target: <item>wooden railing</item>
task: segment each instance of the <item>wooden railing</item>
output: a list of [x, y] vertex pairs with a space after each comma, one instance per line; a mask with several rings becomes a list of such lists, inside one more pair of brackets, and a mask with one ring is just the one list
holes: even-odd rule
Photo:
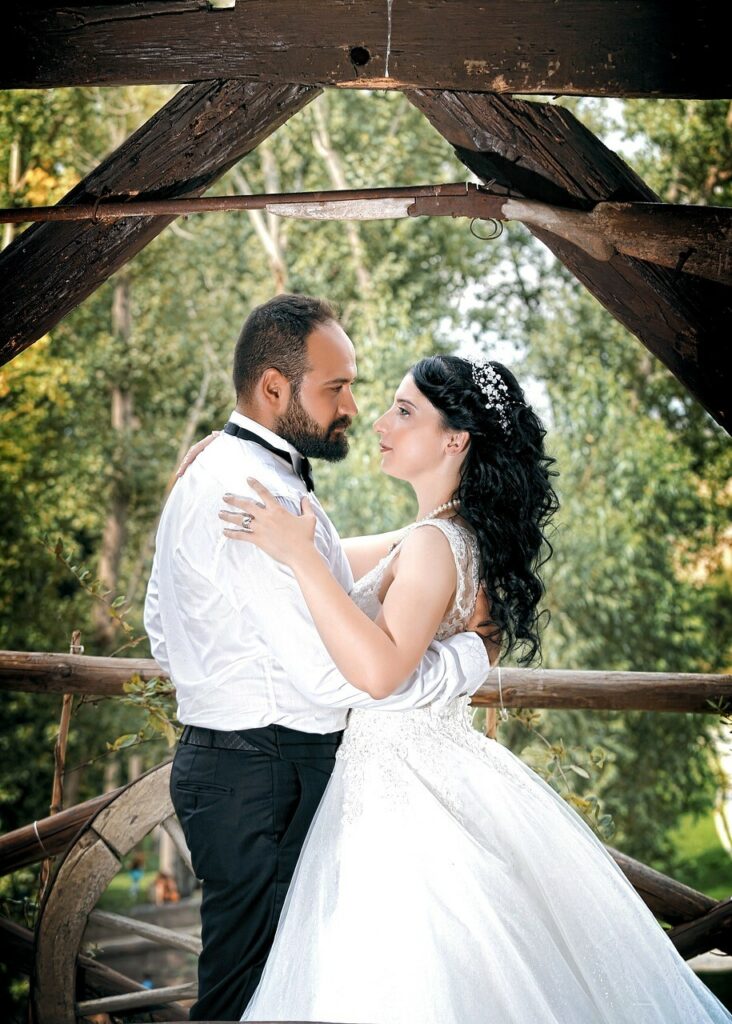
[[[472, 698], [473, 705], [486, 708], [511, 707], [618, 710], [632, 710], [713, 713], [728, 705], [732, 709], [732, 676], [719, 674], [629, 672], [507, 668], [502, 670], [500, 692], [496, 670], [490, 673], [487, 681]], [[40, 693], [72, 693], [92, 695], [122, 695], [124, 683], [136, 675], [145, 680], [166, 676], [153, 659], [127, 659], [51, 653], [0, 651], [0, 690]]]
[[[492, 720], [496, 709], [521, 707], [726, 714], [732, 707], [732, 675], [620, 672], [509, 668], [491, 672], [486, 683], [472, 697], [473, 706], [486, 708]], [[125, 683], [135, 677], [147, 680], [166, 677], [154, 660], [93, 657], [76, 654], [0, 651], [0, 690], [46, 694], [122, 696]], [[669, 938], [686, 959], [714, 947], [732, 955], [732, 900], [718, 902], [609, 847], [609, 853], [656, 916], [670, 926]], [[48, 857], [63, 854], [104, 808], [129, 788], [123, 787], [0, 837], [0, 876]], [[93, 1012], [149, 1005], [152, 996], [162, 1004], [190, 995], [186, 985], [145, 994], [135, 982], [102, 968], [95, 976], [93, 964], [80, 957], [80, 993], [87, 992], [87, 999], [76, 1006], [77, 1012]], [[200, 940], [95, 910], [97, 919], [156, 941], [196, 952]], [[30, 960], [30, 935], [5, 921], [0, 932], [10, 929], [19, 960]], [[158, 1020], [172, 1019], [176, 1012], [172, 1006], [153, 1015]]]

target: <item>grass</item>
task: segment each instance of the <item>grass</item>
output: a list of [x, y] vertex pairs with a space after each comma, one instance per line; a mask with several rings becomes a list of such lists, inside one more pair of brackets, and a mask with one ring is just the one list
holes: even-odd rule
[[726, 899], [732, 895], [732, 859], [721, 844], [717, 834], [712, 812], [701, 818], [685, 817], [675, 834], [678, 864], [672, 875], [678, 880], [718, 900]]
[[114, 877], [98, 902], [99, 909], [117, 913], [124, 913], [136, 905], [150, 902], [149, 894], [150, 889], [156, 878], [157, 871], [148, 871], [144, 872], [137, 895], [133, 897], [132, 888], [132, 881], [128, 872], [123, 870]]

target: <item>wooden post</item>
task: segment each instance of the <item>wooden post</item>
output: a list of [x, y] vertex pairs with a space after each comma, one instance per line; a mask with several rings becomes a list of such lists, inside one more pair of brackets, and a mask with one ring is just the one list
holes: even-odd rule
[[[72, 708], [73, 694], [66, 692], [63, 696], [59, 731], [54, 752], [54, 778], [50, 814], [55, 814], [63, 809], [63, 790], [67, 744]], [[81, 634], [79, 630], [73, 630], [68, 653], [79, 655], [84, 654], [84, 648], [81, 644]]]
[[[62, 707], [58, 734], [54, 751], [54, 772], [50, 810], [50, 815], [57, 815], [63, 808], [63, 787], [68, 736], [73, 703], [73, 693], [63, 693]], [[50, 875], [52, 858], [48, 857], [42, 861], [39, 880], [40, 896], [44, 894]], [[84, 649], [81, 643], [81, 634], [79, 630], [73, 630], [68, 653], [79, 655], [83, 654]]]

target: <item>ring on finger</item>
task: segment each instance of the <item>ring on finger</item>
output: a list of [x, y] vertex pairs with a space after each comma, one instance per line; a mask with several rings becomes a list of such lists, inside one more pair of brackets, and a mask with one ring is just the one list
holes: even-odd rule
[[245, 512], [241, 514], [241, 528], [248, 532], [252, 532], [252, 527], [251, 525], [255, 517], [249, 513]]

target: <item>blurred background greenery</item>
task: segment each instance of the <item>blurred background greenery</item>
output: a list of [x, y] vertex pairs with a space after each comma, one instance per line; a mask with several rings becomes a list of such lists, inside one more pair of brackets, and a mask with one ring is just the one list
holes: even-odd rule
[[[475, 238], [465, 222], [439, 218], [353, 224], [292, 222], [253, 212], [180, 218], [42, 340], [0, 370], [0, 506], [4, 509], [0, 553], [0, 649], [65, 651], [73, 629], [80, 629], [87, 654], [148, 655], [140, 617], [162, 497], [180, 457], [191, 441], [222, 425], [234, 401], [229, 372], [234, 343], [248, 310], [280, 289], [321, 294], [336, 302], [359, 354], [358, 419], [347, 464], [318, 466], [318, 492], [342, 535], [394, 528], [414, 514], [410, 496], [399, 484], [380, 476], [371, 422], [390, 403], [390, 395], [410, 363], [435, 350], [482, 353], [510, 364], [547, 423], [549, 451], [558, 459], [560, 509], [547, 576], [544, 666], [583, 669], [718, 672], [732, 668], [732, 534], [729, 523], [731, 453], [726, 436], [654, 357], [619, 325], [519, 224], [492, 243]], [[728, 741], [729, 727], [707, 716], [559, 712], [540, 715], [541, 741], [516, 718], [502, 727], [501, 740], [545, 767], [568, 751], [590, 774], [571, 773], [576, 795], [594, 794], [615, 825], [614, 845], [718, 897], [732, 892], [732, 872], [711, 820], [722, 786], [716, 749]], [[314, 101], [219, 182], [213, 193], [379, 186], [464, 180], [466, 173], [445, 142], [399, 93], [331, 92]], [[53, 203], [173, 94], [170, 88], [5, 92], [0, 98], [0, 205]], [[732, 108], [728, 102], [563, 100], [584, 122], [627, 158], [665, 201], [729, 205], [732, 198]], [[60, 698], [5, 693], [0, 738], [0, 831], [13, 829], [47, 814]], [[169, 755], [165, 739], [157, 734], [124, 750], [108, 751], [107, 743], [142, 726], [140, 710], [113, 699], [76, 701], [69, 743], [67, 803], [83, 800], [128, 778], [130, 755], [138, 772]], [[71, 562], [103, 580], [113, 598], [125, 596], [124, 615], [139, 643], [120, 652], [128, 638], [51, 550], [58, 540]], [[0, 880], [4, 911], [17, 917], [37, 890], [33, 871]]]

